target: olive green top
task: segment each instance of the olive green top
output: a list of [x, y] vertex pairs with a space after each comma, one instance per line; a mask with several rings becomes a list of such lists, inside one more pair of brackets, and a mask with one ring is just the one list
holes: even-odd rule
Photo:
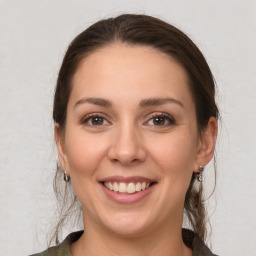
[[[49, 248], [45, 251], [38, 254], [34, 254], [30, 256], [72, 256], [72, 255], [70, 251], [70, 245], [79, 239], [83, 233], [83, 231], [78, 231], [70, 234], [69, 234], [63, 242], [56, 246]], [[195, 233], [190, 230], [187, 229], [183, 229], [182, 232], [183, 240], [186, 245], [190, 248], [192, 249], [193, 255], [194, 256], [216, 256], [209, 249], [201, 240]]]

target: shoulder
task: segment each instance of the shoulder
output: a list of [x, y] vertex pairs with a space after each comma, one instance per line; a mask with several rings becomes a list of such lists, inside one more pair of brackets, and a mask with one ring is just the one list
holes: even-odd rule
[[76, 231], [78, 232], [74, 232], [68, 235], [63, 242], [56, 246], [48, 248], [48, 249], [40, 253], [34, 254], [29, 256], [72, 256], [70, 250], [70, 244], [74, 242], [80, 238], [83, 233], [83, 231]]
[[[193, 256], [218, 256], [214, 254], [213, 254], [207, 246], [193, 231], [187, 229], [183, 229], [182, 232], [183, 240], [186, 245], [191, 248], [193, 252]], [[70, 244], [78, 240], [83, 233], [83, 231], [78, 231], [72, 233], [68, 235], [62, 243], [56, 246], [49, 248], [46, 250], [40, 253], [31, 255], [29, 256], [72, 256], [70, 250]]]
[[192, 249], [193, 255], [194, 256], [218, 256], [214, 254], [211, 251], [203, 241], [192, 231], [188, 229], [182, 229], [182, 235], [184, 243], [190, 248]]
[[[46, 250], [40, 253], [34, 254], [29, 256], [56, 256], [58, 255], [58, 251], [60, 251], [60, 245], [58, 246], [56, 246], [49, 248]], [[65, 256], [69, 254], [64, 254], [62, 253], [63, 256]]]

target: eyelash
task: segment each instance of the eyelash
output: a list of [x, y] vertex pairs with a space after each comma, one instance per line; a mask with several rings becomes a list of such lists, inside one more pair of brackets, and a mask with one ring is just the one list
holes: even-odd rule
[[[104, 114], [100, 113], [93, 113], [91, 114], [90, 114], [86, 116], [81, 120], [81, 124], [85, 124], [88, 125], [88, 123], [88, 121], [94, 117], [97, 117], [107, 120], [106, 116]], [[89, 124], [91, 126], [97, 127], [98, 126], [103, 126], [101, 125], [95, 125]]]
[[[166, 113], [162, 112], [158, 113], [155, 113], [151, 114], [150, 119], [146, 122], [148, 122], [152, 119], [156, 118], [157, 117], [162, 117], [169, 122], [168, 124], [160, 125], [158, 126], [163, 127], [175, 124], [175, 122], [174, 118], [170, 115]], [[154, 125], [157, 126], [159, 125]]]
[[[158, 117], [162, 117], [169, 122], [168, 124], [160, 125], [152, 125], [155, 126], [159, 126], [159, 128], [164, 127], [175, 124], [175, 122], [174, 118], [170, 115], [166, 113], [162, 112], [158, 113], [149, 114], [151, 115], [147, 122], [151, 121], [150, 120]], [[86, 116], [81, 120], [81, 124], [83, 124], [88, 125], [88, 121], [91, 120], [92, 120], [93, 117], [98, 117], [107, 120], [106, 116], [104, 114], [100, 113], [93, 113]], [[99, 127], [104, 125], [105, 124], [99, 125], [95, 125], [89, 124], [89, 126], [92, 126], [96, 128], [101, 128]], [[104, 123], [104, 120], [103, 121]]]

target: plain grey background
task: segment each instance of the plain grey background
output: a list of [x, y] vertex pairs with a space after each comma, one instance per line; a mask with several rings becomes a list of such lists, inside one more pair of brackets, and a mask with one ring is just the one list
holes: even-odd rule
[[[211, 243], [214, 253], [221, 255], [256, 255], [255, 245], [256, 241], [256, 172], [255, 168], [256, 150], [256, 84], [256, 50], [256, 2], [251, 0], [214, 0], [196, 0], [192, 1], [178, 0], [127, 0], [62, 1], [30, 0], [19, 1], [9, 0], [0, 0], [0, 256], [28, 255], [46, 248], [46, 234], [54, 217], [55, 202], [52, 187], [56, 156], [53, 140], [53, 124], [51, 116], [54, 86], [62, 58], [69, 43], [76, 35], [97, 20], [124, 13], [144, 13], [161, 18], [179, 27], [190, 36], [203, 52], [214, 74], [218, 88], [218, 101], [222, 117], [222, 125], [217, 147], [217, 186], [215, 194], [209, 201], [212, 228]], [[206, 185], [211, 183], [212, 176], [210, 174]], [[206, 171], [207, 177], [211, 170], [210, 166]]]

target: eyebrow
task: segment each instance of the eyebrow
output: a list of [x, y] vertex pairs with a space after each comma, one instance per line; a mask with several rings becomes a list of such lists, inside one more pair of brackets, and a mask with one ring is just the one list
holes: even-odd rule
[[[182, 107], [184, 107], [184, 105], [179, 101], [175, 99], [168, 97], [164, 98], [154, 98], [144, 99], [140, 102], [139, 106], [142, 107], [154, 106], [161, 105], [168, 103], [173, 103], [177, 104]], [[75, 103], [74, 108], [75, 108], [79, 105], [86, 103], [88, 103], [104, 107], [111, 107], [112, 105], [111, 101], [101, 98], [95, 98], [89, 97], [91, 98], [83, 98], [79, 100]]]
[[184, 107], [184, 105], [179, 101], [175, 99], [168, 97], [164, 98], [153, 98], [145, 99], [141, 100], [140, 104], [138, 104], [142, 107], [152, 106], [161, 105], [168, 103], [174, 103], [180, 105], [182, 107]]
[[111, 107], [112, 105], [112, 103], [108, 100], [101, 98], [95, 98], [89, 97], [91, 98], [83, 98], [79, 100], [75, 103], [74, 108], [75, 108], [79, 105], [86, 103], [90, 103], [96, 105], [106, 107]]

